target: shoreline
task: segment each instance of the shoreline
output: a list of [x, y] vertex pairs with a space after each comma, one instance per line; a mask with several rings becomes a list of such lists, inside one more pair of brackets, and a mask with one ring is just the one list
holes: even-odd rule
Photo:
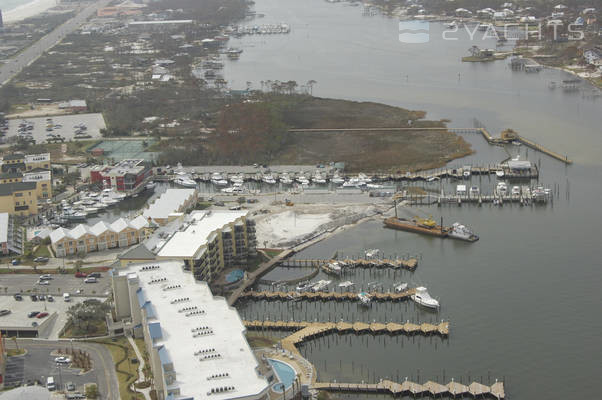
[[34, 0], [32, 1], [21, 5], [11, 10], [3, 11], [3, 17], [4, 23], [9, 24], [21, 22], [21, 21], [45, 12], [50, 9], [56, 6], [56, 0]]

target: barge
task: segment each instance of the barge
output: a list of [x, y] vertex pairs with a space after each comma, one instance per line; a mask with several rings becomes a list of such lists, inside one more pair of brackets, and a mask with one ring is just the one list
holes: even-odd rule
[[417, 218], [410, 220], [403, 218], [391, 217], [384, 220], [384, 225], [389, 228], [434, 236], [444, 238], [448, 236], [450, 229], [441, 225], [421, 223], [421, 219]]

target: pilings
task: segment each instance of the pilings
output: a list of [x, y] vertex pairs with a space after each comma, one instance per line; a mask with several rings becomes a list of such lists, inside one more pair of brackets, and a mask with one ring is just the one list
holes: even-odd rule
[[340, 260], [314, 259], [307, 259], [303, 260], [299, 259], [288, 259], [282, 262], [282, 267], [317, 267], [336, 262], [340, 264], [342, 268], [390, 268], [399, 269], [401, 268], [413, 271], [418, 266], [418, 261], [416, 258], [404, 259], [399, 258], [391, 259], [382, 258], [368, 259], [363, 258], [359, 259], [344, 259]]
[[[298, 292], [268, 291], [248, 291], [240, 294], [239, 299], [270, 300], [278, 301], [297, 300], [340, 301], [359, 301], [358, 293], [350, 292]], [[395, 293], [388, 292], [380, 293], [382, 292], [367, 293], [371, 300], [380, 301], [401, 301], [408, 300], [415, 293], [415, 289], [410, 289], [406, 291]]]

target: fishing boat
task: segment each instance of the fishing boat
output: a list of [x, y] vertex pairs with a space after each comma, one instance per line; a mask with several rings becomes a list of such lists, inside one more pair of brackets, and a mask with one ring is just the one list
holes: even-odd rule
[[311, 287], [311, 291], [314, 292], [324, 291], [332, 281], [328, 280], [320, 280]]
[[439, 301], [431, 297], [425, 287], [417, 287], [415, 294], [411, 295], [411, 299], [418, 304], [428, 308], [435, 309], [439, 308]]
[[360, 305], [364, 306], [368, 306], [370, 304], [371, 300], [371, 299], [370, 295], [364, 292], [362, 292], [358, 294], [358, 298], [360, 302]]
[[450, 238], [452, 238], [472, 242], [479, 240], [479, 237], [475, 234], [469, 228], [462, 224], [455, 222], [450, 229], [448, 234]]
[[408, 287], [408, 284], [404, 282], [401, 283], [396, 285], [395, 285], [394, 289], [396, 293], [398, 293], [406, 291]]
[[345, 288], [347, 288], [354, 285], [354, 283], [350, 281], [346, 281], [339, 283], [338, 287]]

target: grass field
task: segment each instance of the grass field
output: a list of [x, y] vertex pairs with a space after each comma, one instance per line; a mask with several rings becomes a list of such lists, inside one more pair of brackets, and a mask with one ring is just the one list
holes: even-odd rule
[[129, 363], [131, 359], [136, 357], [135, 353], [128, 340], [124, 337], [118, 337], [115, 342], [108, 339], [95, 341], [104, 345], [105, 345], [110, 352], [114, 362], [118, 379], [119, 385], [120, 398], [129, 400], [131, 399], [144, 400], [144, 396], [140, 393], [136, 395], [129, 389], [129, 386], [138, 379], [138, 364]]

